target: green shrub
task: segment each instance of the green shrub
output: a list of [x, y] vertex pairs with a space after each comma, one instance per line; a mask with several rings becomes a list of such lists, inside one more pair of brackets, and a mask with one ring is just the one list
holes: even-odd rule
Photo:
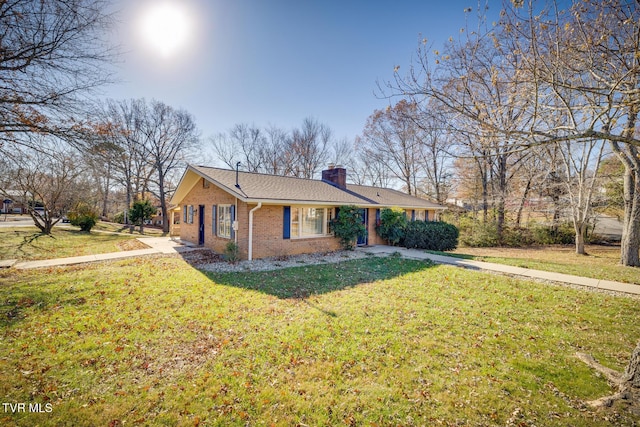
[[413, 248], [442, 251], [447, 251], [457, 249], [459, 233], [457, 228], [453, 225], [445, 222], [413, 221], [407, 224], [405, 229], [404, 244], [407, 248]]
[[223, 256], [224, 260], [231, 263], [237, 263], [240, 259], [239, 247], [234, 241], [230, 241], [226, 244]]
[[459, 240], [462, 245], [472, 247], [488, 247], [501, 246], [518, 247], [534, 245], [565, 244], [575, 244], [575, 231], [571, 222], [561, 223], [555, 227], [532, 222], [525, 228], [518, 227], [504, 226], [502, 240], [498, 239], [496, 221], [490, 221], [485, 222], [473, 217], [471, 213], [450, 213], [444, 212], [440, 218], [447, 218], [458, 226], [460, 236]]
[[389, 245], [395, 246], [404, 238], [407, 221], [404, 211], [397, 209], [383, 208], [380, 213], [380, 223], [376, 225], [376, 232], [381, 238], [387, 241]]
[[531, 227], [535, 242], [542, 245], [551, 244], [575, 244], [575, 229], [571, 223], [565, 223], [554, 227], [535, 224]]
[[113, 217], [113, 222], [120, 224], [124, 224], [124, 212], [121, 211], [121, 212], [116, 213]]
[[532, 230], [526, 228], [516, 227], [504, 227], [503, 230], [502, 246], [515, 247], [520, 247], [529, 246], [537, 243], [536, 242]]
[[156, 212], [157, 210], [151, 203], [148, 199], [146, 200], [139, 200], [134, 202], [132, 207], [129, 210], [129, 219], [132, 224], [139, 224], [141, 232], [143, 231], [144, 221], [146, 220], [150, 220]]
[[352, 250], [354, 247], [358, 238], [366, 237], [367, 232], [362, 220], [361, 209], [355, 206], [349, 205], [347, 206], [340, 206], [338, 214], [331, 222], [331, 225], [334, 232], [335, 236], [339, 238], [340, 242], [344, 249], [348, 250]]
[[461, 217], [459, 223], [460, 242], [465, 246], [476, 247], [490, 247], [497, 246], [499, 243], [496, 224], [492, 222], [482, 223], [481, 221], [466, 217]]
[[82, 232], [90, 232], [97, 222], [99, 218], [97, 212], [88, 205], [84, 203], [79, 203], [68, 215], [69, 220], [71, 225], [79, 226]]

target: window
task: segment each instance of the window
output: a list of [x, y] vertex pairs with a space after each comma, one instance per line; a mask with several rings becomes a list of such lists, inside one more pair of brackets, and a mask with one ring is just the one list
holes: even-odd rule
[[320, 235], [325, 234], [324, 231], [325, 222], [324, 221], [325, 213], [325, 209], [309, 208], [302, 208], [303, 220], [302, 236], [313, 235]]
[[416, 210], [415, 220], [425, 221], [425, 211], [423, 210]]
[[188, 214], [187, 223], [191, 224], [193, 223], [194, 213], [194, 207], [193, 205], [189, 205], [188, 208]]
[[295, 238], [316, 237], [329, 235], [332, 231], [329, 223], [333, 216], [333, 208], [299, 207], [292, 207], [290, 215], [291, 217], [290, 226], [291, 238]]
[[218, 205], [217, 211], [218, 219], [218, 223], [217, 236], [231, 239], [231, 229], [232, 225], [231, 210], [231, 205]]

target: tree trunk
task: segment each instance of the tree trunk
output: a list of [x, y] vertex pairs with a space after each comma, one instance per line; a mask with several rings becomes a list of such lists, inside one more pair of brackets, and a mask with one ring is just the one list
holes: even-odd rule
[[621, 381], [629, 387], [640, 389], [640, 341], [632, 353], [630, 361], [626, 368], [626, 369], [622, 376]]
[[128, 225], [130, 224], [129, 217], [129, 209], [131, 208], [132, 204], [132, 186], [130, 181], [127, 181], [126, 188], [126, 203], [125, 214], [124, 223]]
[[45, 212], [44, 216], [39, 214], [39, 213], [29, 207], [28, 212], [33, 220], [36, 227], [40, 229], [41, 233], [46, 235], [50, 235], [53, 227], [57, 221], [54, 222], [50, 216]]
[[598, 363], [592, 356], [582, 353], [577, 353], [576, 356], [585, 363], [605, 376], [608, 381], [613, 385], [617, 387], [618, 392], [612, 395], [603, 397], [587, 403], [594, 408], [609, 407], [616, 401], [623, 400], [630, 404], [630, 411], [640, 414], [640, 341], [633, 351], [629, 362], [624, 373], [620, 373]]
[[585, 248], [585, 239], [586, 223], [575, 223], [574, 227], [576, 232], [575, 238], [575, 242], [576, 254], [582, 255], [586, 255]]
[[163, 232], [168, 233], [169, 231], [169, 226], [167, 206], [165, 190], [164, 175], [161, 167], [157, 166], [158, 175], [159, 181], [158, 179], [160, 201], [162, 217], [162, 224]]
[[625, 163], [624, 188], [625, 211], [621, 244], [621, 265], [630, 266], [640, 267], [640, 173], [633, 170]]
[[503, 239], [506, 211], [505, 204], [506, 204], [507, 184], [507, 156], [503, 154], [497, 158], [498, 166], [498, 191], [497, 214], [497, 236], [498, 240], [502, 245]]
[[519, 228], [521, 224], [522, 215], [524, 207], [525, 204], [528, 197], [529, 192], [531, 188], [532, 178], [529, 178], [526, 185], [521, 199], [519, 205], [516, 218], [516, 222], [515, 225]]
[[102, 208], [102, 216], [107, 218], [108, 212], [108, 201], [110, 192], [111, 174], [111, 162], [107, 162], [107, 169], [106, 173], [104, 190]]

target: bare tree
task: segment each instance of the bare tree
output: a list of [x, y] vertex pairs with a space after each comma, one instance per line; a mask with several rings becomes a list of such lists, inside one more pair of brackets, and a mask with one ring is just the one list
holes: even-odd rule
[[363, 152], [370, 158], [383, 165], [398, 179], [404, 184], [405, 190], [408, 194], [415, 194], [417, 185], [419, 165], [422, 147], [422, 130], [411, 117], [415, 115], [418, 104], [402, 100], [395, 105], [384, 110], [376, 110], [367, 120], [361, 139]]
[[93, 182], [94, 187], [96, 188], [100, 199], [100, 211], [102, 217], [107, 217], [109, 214], [110, 197], [114, 186], [114, 165], [113, 152], [107, 147], [99, 144], [92, 147], [89, 147], [85, 156], [87, 166]]
[[354, 150], [355, 154], [351, 166], [348, 178], [358, 185], [368, 185], [380, 187], [389, 187], [392, 183], [393, 179], [391, 173], [385, 165], [371, 158], [368, 154], [365, 148], [365, 144], [361, 137], [356, 137], [354, 145]]
[[73, 138], [80, 127], [78, 121], [80, 115], [85, 111], [83, 98], [88, 92], [110, 81], [109, 64], [115, 57], [115, 50], [108, 47], [106, 30], [112, 21], [112, 16], [107, 12], [111, 7], [108, 1], [100, 0], [51, 0], [47, 1], [7, 0], [0, 3], [0, 150], [11, 150], [17, 144], [27, 145], [32, 148], [37, 148], [30, 139], [20, 136], [36, 132], [54, 134], [68, 139], [73, 143], [81, 142]]
[[601, 141], [588, 141], [581, 144], [572, 144], [568, 142], [559, 143], [559, 148], [564, 168], [564, 183], [570, 200], [571, 216], [575, 231], [576, 254], [585, 254], [585, 238], [588, 225], [593, 213], [593, 201], [597, 185], [596, 174], [603, 156], [605, 144]]
[[328, 159], [329, 163], [332, 163], [338, 165], [345, 165], [350, 164], [353, 160], [354, 148], [353, 143], [346, 138], [332, 140], [329, 147]]
[[22, 201], [27, 207], [27, 211], [43, 234], [50, 234], [53, 227], [60, 219], [63, 213], [72, 208], [74, 204], [82, 199], [87, 200], [88, 188], [79, 189], [78, 185], [84, 172], [84, 168], [77, 153], [73, 150], [65, 147], [60, 141], [51, 141], [49, 137], [39, 136], [37, 141], [30, 141], [39, 146], [40, 150], [14, 150], [9, 158], [9, 174], [3, 178], [9, 179], [2, 187], [6, 189], [16, 190], [20, 192]]
[[236, 148], [237, 152], [238, 160], [242, 162], [244, 169], [250, 172], [261, 172], [263, 164], [262, 149], [266, 144], [266, 139], [261, 129], [255, 125], [241, 124], [236, 124], [229, 132], [229, 138], [232, 146]]
[[[504, 25], [507, 41], [516, 49], [528, 52], [523, 66], [536, 81], [538, 88], [533, 94], [536, 102], [535, 119], [523, 132], [530, 136], [533, 144], [551, 143], [562, 140], [578, 142], [596, 140], [607, 141], [612, 151], [625, 166], [624, 194], [625, 210], [621, 248], [621, 264], [631, 266], [640, 266], [640, 138], [637, 125], [640, 108], [640, 94], [637, 89], [640, 77], [640, 9], [637, 3], [620, 0], [588, 0], [573, 5], [564, 11], [551, 7], [541, 12], [534, 12], [533, 5], [528, 3], [523, 9], [508, 8]], [[550, 126], [548, 116], [561, 115], [567, 119]]]
[[112, 100], [107, 100], [96, 113], [97, 121], [94, 125], [94, 131], [89, 142], [89, 154], [101, 157], [104, 162], [112, 164], [115, 180], [125, 188], [126, 196], [126, 211], [130, 208], [136, 196], [146, 192], [149, 190], [151, 176], [154, 170], [147, 159], [143, 154], [146, 137], [141, 126], [147, 108], [144, 100]]
[[[466, 39], [452, 42], [445, 53], [434, 51], [432, 56], [423, 45], [418, 48], [417, 61], [406, 76], [396, 75], [395, 80], [386, 85], [394, 94], [413, 97], [417, 100], [435, 98], [447, 109], [474, 122], [478, 133], [488, 137], [491, 145], [504, 141], [506, 150], [501, 150], [501, 156], [529, 147], [563, 141], [608, 140], [612, 150], [625, 165], [625, 215], [620, 263], [640, 267], [640, 137], [636, 126], [640, 112], [640, 93], [637, 89], [640, 73], [640, 12], [637, 3], [620, 0], [584, 0], [563, 10], [553, 2], [543, 5], [514, 0], [512, 8], [506, 4], [501, 20], [495, 27], [481, 26]], [[497, 161], [508, 164], [502, 156]]]
[[295, 128], [292, 132], [286, 151], [287, 156], [285, 160], [286, 167], [289, 172], [288, 174], [298, 177], [311, 179], [327, 161], [329, 146], [332, 136], [331, 129], [326, 125], [312, 118], [304, 118], [301, 128]]
[[143, 108], [137, 122], [143, 140], [138, 146], [144, 159], [153, 167], [155, 187], [151, 189], [159, 199], [163, 220], [163, 231], [169, 232], [168, 211], [167, 201], [170, 197], [167, 179], [175, 169], [184, 166], [186, 158], [198, 140], [198, 132], [192, 116], [184, 110], [176, 110], [159, 101], [152, 100], [148, 106], [143, 100]]
[[422, 146], [419, 152], [419, 168], [424, 177], [421, 181], [421, 185], [417, 189], [428, 197], [435, 200], [439, 203], [444, 203], [448, 197], [448, 193], [451, 188], [451, 163], [456, 152], [457, 142], [455, 138], [455, 132], [452, 132], [448, 124], [448, 116], [439, 111], [435, 103], [429, 103], [424, 109], [419, 105], [418, 111], [415, 117], [411, 117], [422, 130]]
[[232, 169], [236, 167], [236, 163], [240, 161], [238, 155], [238, 149], [233, 145], [232, 141], [226, 133], [221, 132], [207, 138], [213, 150], [215, 158], [223, 163]]
[[255, 125], [238, 124], [225, 133], [219, 133], [209, 138], [215, 157], [230, 168], [234, 169], [239, 161], [244, 169], [251, 172], [261, 172], [279, 175], [285, 175], [290, 174], [290, 170], [286, 167], [286, 150], [289, 145], [287, 132], [271, 124], [265, 131]]
[[262, 163], [264, 172], [267, 173], [277, 175], [286, 175], [288, 172], [285, 167], [285, 162], [284, 160], [286, 147], [288, 146], [289, 135], [285, 130], [273, 125], [269, 125], [265, 131], [266, 137], [261, 151]]

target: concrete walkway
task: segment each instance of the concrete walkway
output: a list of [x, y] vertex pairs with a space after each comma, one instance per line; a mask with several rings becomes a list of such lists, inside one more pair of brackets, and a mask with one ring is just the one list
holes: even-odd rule
[[169, 254], [186, 252], [199, 249], [192, 245], [166, 237], [150, 237], [136, 239], [150, 247], [147, 249], [143, 249], [108, 253], [73, 257], [50, 259], [46, 260], [28, 261], [15, 263], [13, 267], [17, 269], [27, 269], [79, 264], [83, 263], [118, 259], [134, 257], [152, 254]]
[[425, 260], [430, 260], [439, 264], [446, 264], [470, 269], [490, 271], [513, 275], [564, 283], [605, 290], [640, 295], [640, 285], [631, 284], [612, 281], [589, 278], [560, 273], [537, 270], [506, 265], [432, 254], [427, 253], [421, 250], [411, 249], [381, 245], [359, 248], [358, 250], [377, 255], [383, 255], [398, 252], [404, 257], [412, 259]]
[[[381, 245], [369, 247], [362, 247], [357, 250], [376, 255], [388, 255], [398, 251], [403, 257], [420, 260], [430, 260], [436, 263], [445, 264], [477, 270], [482, 270], [570, 284], [611, 291], [640, 295], [640, 285], [588, 278], [560, 273], [543, 271], [492, 263], [426, 253], [422, 250], [410, 249]], [[167, 237], [150, 237], [136, 239], [150, 247], [146, 249], [91, 255], [14, 263], [13, 267], [17, 269], [29, 269], [78, 264], [90, 262], [120, 259], [152, 254], [169, 254], [180, 253], [202, 249], [191, 244]]]

